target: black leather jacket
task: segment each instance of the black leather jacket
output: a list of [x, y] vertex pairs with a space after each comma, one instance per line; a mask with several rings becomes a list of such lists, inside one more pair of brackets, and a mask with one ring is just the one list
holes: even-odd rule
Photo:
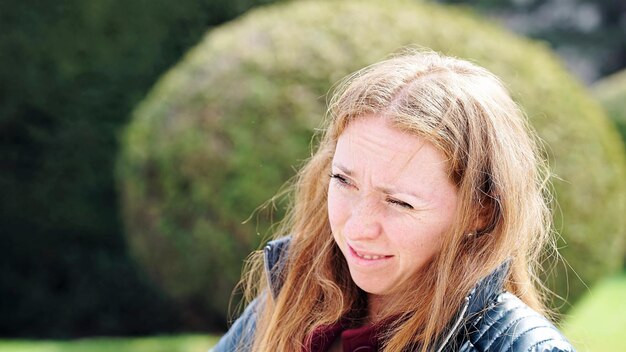
[[[514, 295], [503, 290], [503, 283], [508, 271], [508, 263], [503, 263], [499, 268], [478, 283], [465, 298], [463, 305], [437, 343], [434, 351], [461, 351], [465, 352], [488, 351], [532, 352], [537, 351], [575, 351], [572, 346], [553, 324], [525, 304]], [[250, 304], [239, 318], [211, 351], [215, 352], [236, 351], [250, 351], [249, 345], [254, 334], [257, 307], [260, 303], [258, 298]], [[278, 274], [282, 269], [281, 255], [288, 247], [290, 238], [283, 238], [269, 243], [265, 248], [265, 264], [271, 292], [273, 296], [277, 295], [282, 283]]]

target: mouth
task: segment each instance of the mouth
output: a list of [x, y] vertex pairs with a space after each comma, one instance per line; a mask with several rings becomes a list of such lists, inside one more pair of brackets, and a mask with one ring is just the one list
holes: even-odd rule
[[352, 246], [348, 245], [350, 252], [356, 257], [363, 260], [370, 261], [375, 261], [379, 260], [386, 259], [393, 257], [392, 255], [388, 255], [358, 250], [354, 249]]

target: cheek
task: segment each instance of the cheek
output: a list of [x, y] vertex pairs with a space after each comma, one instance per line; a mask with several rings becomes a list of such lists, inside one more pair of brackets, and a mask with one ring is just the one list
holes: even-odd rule
[[390, 238], [400, 250], [404, 251], [406, 256], [413, 259], [429, 257], [441, 250], [441, 245], [447, 230], [441, 226], [433, 226], [433, 224], [424, 223], [423, 221], [413, 221], [411, 222], [392, 222], [387, 224], [386, 232]]
[[328, 191], [327, 201], [328, 215], [330, 226], [333, 233], [339, 232], [346, 215], [346, 206], [345, 202], [342, 198], [338, 191], [331, 185]]

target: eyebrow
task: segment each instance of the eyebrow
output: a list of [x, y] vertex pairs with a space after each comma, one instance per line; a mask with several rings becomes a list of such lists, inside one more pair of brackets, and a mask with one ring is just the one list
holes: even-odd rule
[[332, 165], [333, 166], [339, 169], [348, 176], [353, 176], [354, 173], [348, 168], [339, 163], [335, 162], [333, 162]]
[[[388, 195], [395, 194], [406, 194], [425, 201], [429, 201], [425, 197], [410, 191], [401, 191], [393, 188], [376, 186], [375, 189], [383, 193]], [[339, 169], [348, 176], [353, 176], [354, 172], [348, 168], [341, 164], [334, 161], [331, 165]]]

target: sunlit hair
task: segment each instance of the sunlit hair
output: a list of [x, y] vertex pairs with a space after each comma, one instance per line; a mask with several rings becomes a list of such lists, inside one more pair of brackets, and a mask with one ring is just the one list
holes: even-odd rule
[[337, 88], [330, 102], [327, 117], [319, 136], [317, 149], [299, 172], [293, 184], [292, 204], [285, 219], [276, 230], [276, 238], [291, 233], [292, 239], [284, 273], [284, 285], [275, 300], [267, 291], [267, 281], [263, 273], [262, 256], [257, 253], [251, 257], [246, 276], [248, 298], [261, 296], [264, 300], [257, 324], [253, 347], [254, 351], [300, 351], [313, 331], [320, 326], [334, 323], [350, 313], [364, 309], [367, 303], [366, 295], [353, 283], [344, 258], [333, 239], [327, 213], [327, 192], [332, 160], [338, 138], [350, 122], [365, 116], [375, 115], [387, 119], [395, 127], [425, 139], [441, 150], [447, 158], [449, 177], [457, 187], [458, 205], [454, 223], [445, 236], [441, 251], [421, 271], [420, 278], [406, 284], [400, 299], [384, 310], [383, 318], [395, 317], [384, 337], [384, 351], [399, 351], [410, 346], [420, 346], [423, 351], [432, 349], [437, 338], [459, 309], [464, 298], [476, 283], [509, 258], [511, 266], [504, 287], [537, 311], [544, 312], [534, 269], [539, 268], [539, 258], [549, 237], [551, 224], [545, 189], [548, 175], [535, 138], [523, 114], [498, 78], [485, 69], [469, 62], [428, 51], [411, 50], [365, 68], [346, 78]]

